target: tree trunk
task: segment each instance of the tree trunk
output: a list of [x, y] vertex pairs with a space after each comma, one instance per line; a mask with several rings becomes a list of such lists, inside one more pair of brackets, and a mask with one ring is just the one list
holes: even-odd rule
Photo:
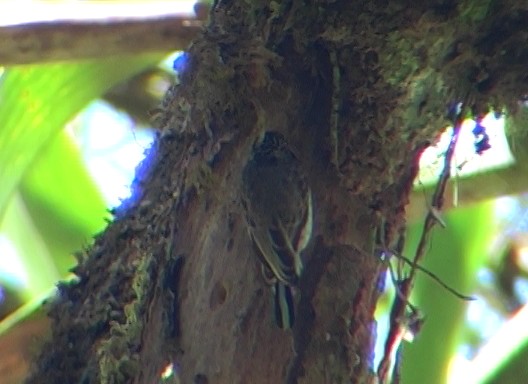
[[[384, 265], [373, 255], [374, 230], [383, 221], [388, 242], [404, 223], [404, 211], [416, 172], [419, 154], [446, 124], [445, 116], [448, 103], [465, 100], [479, 113], [491, 102], [512, 107], [527, 88], [526, 65], [526, 33], [515, 28], [528, 22], [528, 8], [523, 2], [437, 1], [284, 1], [280, 2], [220, 0], [214, 5], [209, 25], [190, 47], [182, 66], [181, 82], [170, 89], [163, 104], [162, 131], [137, 174], [133, 197], [115, 212], [115, 219], [80, 259], [77, 283], [61, 286], [59, 299], [52, 305], [53, 337], [42, 353], [28, 382], [103, 383], [152, 383], [158, 381], [164, 366], [172, 362], [181, 383], [364, 383], [373, 381], [374, 312]], [[240, 202], [241, 173], [256, 138], [268, 129], [282, 132], [307, 171], [314, 202], [314, 229], [296, 299], [297, 320], [291, 332], [274, 326], [269, 288], [261, 277], [259, 262], [251, 246]]]

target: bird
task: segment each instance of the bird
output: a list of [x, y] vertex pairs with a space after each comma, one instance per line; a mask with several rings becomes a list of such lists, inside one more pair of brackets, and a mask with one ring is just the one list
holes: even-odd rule
[[301, 163], [289, 146], [282, 134], [276, 131], [266, 131], [254, 144], [251, 153], [242, 173], [242, 204], [245, 209], [248, 230], [255, 252], [262, 263], [264, 276], [267, 282], [272, 285], [275, 319], [278, 326], [283, 329], [291, 328], [295, 320], [294, 302], [292, 289], [298, 284], [303, 268], [302, 252], [307, 246], [312, 235], [313, 220], [312, 193]]

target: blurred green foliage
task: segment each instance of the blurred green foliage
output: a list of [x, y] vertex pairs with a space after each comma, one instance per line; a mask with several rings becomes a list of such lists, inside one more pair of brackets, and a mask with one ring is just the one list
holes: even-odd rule
[[[421, 310], [425, 317], [425, 323], [413, 343], [404, 343], [402, 373], [402, 382], [406, 384], [422, 383], [439, 384], [448, 382], [448, 366], [457, 348], [463, 340], [465, 314], [467, 303], [444, 289], [428, 277], [419, 273], [416, 282], [412, 297], [413, 303]], [[451, 287], [464, 294], [473, 293], [477, 285], [477, 271], [487, 263], [490, 242], [497, 232], [493, 202], [484, 202], [450, 211], [445, 217], [446, 229], [438, 226], [434, 229], [430, 248], [421, 265], [437, 275]], [[422, 231], [422, 223], [416, 222], [409, 227], [405, 254], [409, 256], [413, 254]]]
[[64, 278], [74, 262], [72, 252], [89, 244], [94, 234], [104, 228], [105, 218], [109, 216], [100, 193], [86, 169], [78, 148], [71, 137], [64, 130], [65, 124], [70, 120], [91, 101], [100, 97], [113, 86], [155, 65], [164, 57], [161, 53], [78, 62], [20, 66], [6, 69], [0, 80], [0, 168], [0, 206], [1, 232], [14, 245], [24, 268], [27, 282], [21, 293], [28, 300], [48, 291], [60, 278]]

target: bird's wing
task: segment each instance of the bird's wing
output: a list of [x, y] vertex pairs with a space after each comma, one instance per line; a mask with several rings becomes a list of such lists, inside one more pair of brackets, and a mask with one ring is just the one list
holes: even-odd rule
[[289, 284], [295, 284], [297, 278], [295, 269], [296, 261], [296, 255], [292, 248], [290, 239], [285, 236], [284, 228], [280, 225], [264, 226], [258, 225], [251, 229], [251, 237], [258, 251], [259, 255], [272, 271], [277, 278], [283, 282]]
[[292, 237], [292, 245], [294, 250], [299, 253], [307, 246], [312, 234], [313, 220], [313, 216], [312, 197], [311, 192], [309, 189], [306, 194], [305, 200], [301, 209], [303, 211], [303, 215], [301, 220], [298, 225], [294, 230], [294, 233]]
[[297, 276], [301, 275], [303, 267], [303, 262], [301, 257], [301, 253], [308, 244], [311, 237], [313, 224], [312, 211], [312, 202], [311, 191], [308, 190], [303, 201], [299, 200], [299, 205], [297, 211], [302, 214], [295, 220], [290, 220], [288, 223], [277, 219], [277, 227], [279, 228], [281, 236], [286, 239], [285, 247], [293, 256], [295, 272]]

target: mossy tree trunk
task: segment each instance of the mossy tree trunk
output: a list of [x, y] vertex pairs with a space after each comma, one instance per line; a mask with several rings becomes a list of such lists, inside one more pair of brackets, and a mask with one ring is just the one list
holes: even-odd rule
[[[373, 376], [372, 347], [375, 336], [374, 311], [382, 265], [372, 254], [374, 230], [383, 218], [390, 239], [404, 222], [404, 211], [417, 169], [417, 157], [445, 124], [446, 106], [453, 101], [468, 100], [478, 113], [490, 104], [512, 107], [527, 88], [525, 70], [528, 58], [524, 25], [528, 25], [528, 6], [516, 1], [280, 1], [219, 0], [213, 8], [210, 24], [189, 49], [179, 84], [170, 89], [164, 101], [160, 135], [137, 176], [133, 197], [116, 212], [116, 218], [82, 258], [75, 271], [79, 282], [61, 287], [61, 294], [51, 311], [54, 337], [41, 354], [29, 382], [155, 383], [166, 363], [174, 362], [182, 383], [320, 383], [369, 382]], [[270, 295], [247, 235], [239, 199], [241, 172], [256, 137], [265, 130], [282, 131], [306, 168], [314, 196], [314, 234], [306, 254], [307, 264], [300, 285], [294, 331], [282, 331], [273, 325]]]

